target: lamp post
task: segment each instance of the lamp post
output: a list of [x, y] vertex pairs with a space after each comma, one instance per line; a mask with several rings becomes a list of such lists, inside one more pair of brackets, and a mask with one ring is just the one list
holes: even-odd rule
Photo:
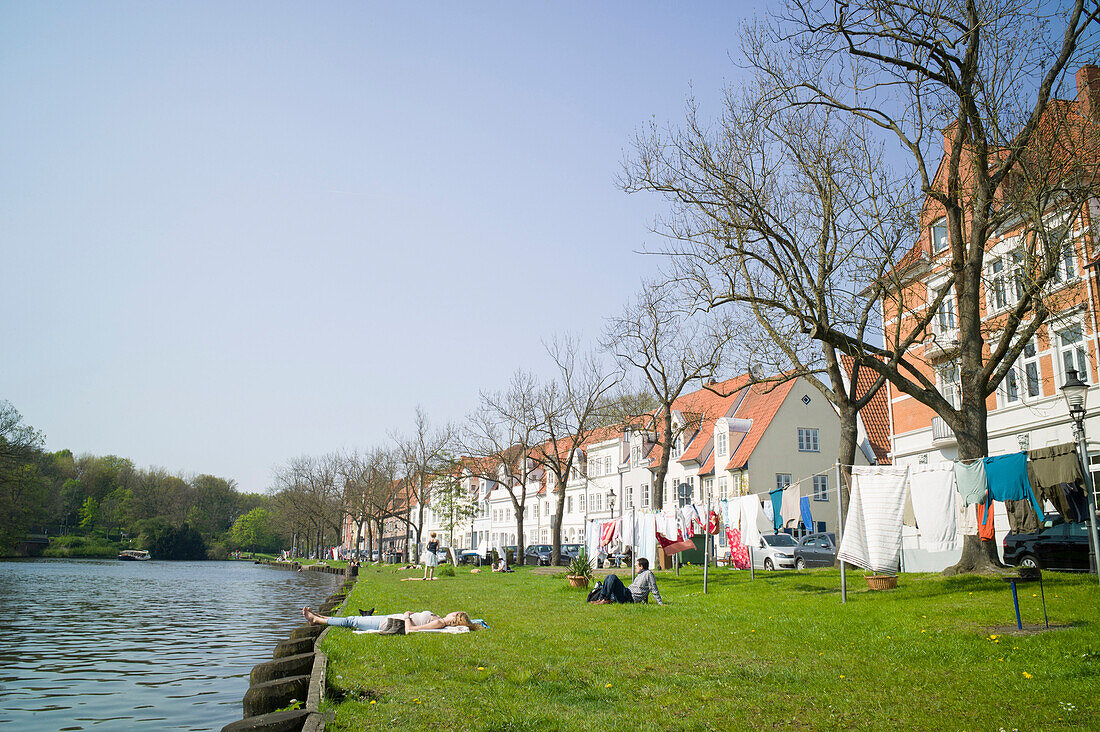
[[[611, 520], [614, 521], [615, 515], [615, 503], [616, 495], [613, 488], [609, 490], [608, 496], [608, 500], [610, 505], [611, 516]], [[618, 563], [612, 554], [612, 565], [617, 567]]]
[[1089, 386], [1079, 378], [1077, 369], [1067, 369], [1065, 383], [1061, 389], [1073, 421], [1073, 430], [1081, 466], [1087, 503], [1088, 518], [1090, 570], [1096, 573], [1100, 582], [1100, 564], [1097, 560], [1100, 555], [1096, 525], [1096, 510], [1094, 492], [1088, 466], [1088, 456], [1084, 425], [1084, 419], [1086, 412], [1086, 399]]

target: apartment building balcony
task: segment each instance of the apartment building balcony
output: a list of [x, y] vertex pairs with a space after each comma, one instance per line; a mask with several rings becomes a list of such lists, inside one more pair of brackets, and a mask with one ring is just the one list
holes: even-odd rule
[[957, 441], [952, 429], [946, 423], [942, 418], [937, 416], [932, 418], [931, 427], [932, 425], [932, 444], [937, 447], [942, 447], [956, 444]]
[[960, 344], [959, 337], [957, 329], [950, 329], [946, 330], [933, 330], [933, 336], [925, 340], [925, 354], [930, 359], [936, 360], [952, 356], [958, 352]]

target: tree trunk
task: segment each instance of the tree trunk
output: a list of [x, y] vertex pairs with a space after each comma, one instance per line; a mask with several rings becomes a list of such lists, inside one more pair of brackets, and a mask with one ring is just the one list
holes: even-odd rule
[[851, 468], [855, 461], [858, 436], [857, 418], [858, 412], [849, 402], [845, 401], [837, 405], [840, 412], [840, 434], [838, 452], [838, 460], [841, 471], [841, 484], [837, 486], [841, 515], [847, 516], [850, 499]]
[[552, 547], [551, 566], [558, 566], [561, 559], [561, 542], [562, 522], [565, 504], [565, 483], [558, 475], [560, 489], [560, 493], [557, 494], [557, 504], [555, 508], [555, 521], [552, 530]]
[[[959, 459], [967, 462], [983, 458], [987, 452], [987, 433], [986, 412], [984, 399], [968, 399], [965, 394], [966, 390], [964, 385], [963, 407], [953, 427], [958, 445]], [[943, 576], [953, 576], [961, 574], [998, 574], [1004, 566], [999, 559], [995, 541], [982, 541], [978, 535], [964, 535], [962, 554], [958, 563], [943, 570]], [[977, 512], [977, 505], [969, 509]]]

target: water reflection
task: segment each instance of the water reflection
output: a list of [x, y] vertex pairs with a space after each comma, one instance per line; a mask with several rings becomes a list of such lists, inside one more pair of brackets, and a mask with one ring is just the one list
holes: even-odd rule
[[282, 571], [245, 563], [213, 562], [120, 562], [116, 560], [33, 560], [0, 562], [0, 722], [21, 730], [145, 729], [210, 730], [241, 717], [241, 704], [252, 665], [270, 659], [273, 646], [301, 622], [300, 607], [318, 603], [335, 590], [337, 575]]

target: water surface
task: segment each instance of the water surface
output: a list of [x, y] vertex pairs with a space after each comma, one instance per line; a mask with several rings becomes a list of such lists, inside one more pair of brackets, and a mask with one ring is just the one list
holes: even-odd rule
[[243, 562], [124, 562], [116, 560], [0, 560], [0, 726], [16, 730], [214, 730], [242, 717], [241, 703], [253, 664], [271, 659], [273, 647], [301, 622], [300, 607], [321, 602], [337, 587], [338, 575], [279, 570]]

